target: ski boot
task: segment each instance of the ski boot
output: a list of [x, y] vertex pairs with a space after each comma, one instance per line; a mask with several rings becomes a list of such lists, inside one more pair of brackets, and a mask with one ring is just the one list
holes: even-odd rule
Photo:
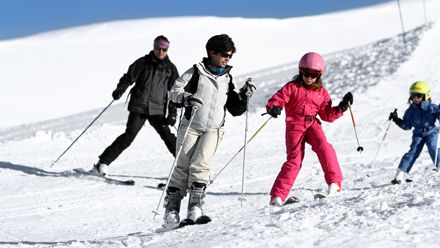
[[204, 215], [202, 207], [204, 203], [206, 184], [202, 183], [194, 182], [191, 186], [190, 190], [190, 194], [188, 204], [187, 219], [185, 219], [183, 224], [187, 225], [196, 224], [204, 224], [210, 222], [211, 220], [208, 216]]
[[271, 197], [270, 204], [269, 202], [270, 206], [273, 206], [278, 207], [283, 205], [283, 202], [281, 198], [279, 197]]
[[165, 197], [164, 201], [165, 213], [163, 218], [164, 222], [165, 223], [161, 226], [165, 229], [172, 229], [178, 227], [180, 222], [180, 216], [179, 216], [181, 201], [183, 197], [181, 194], [179, 189], [175, 187], [169, 187], [167, 190], [167, 194]]
[[108, 174], [108, 165], [103, 163], [98, 162], [98, 163], [93, 166], [93, 167], [89, 172], [90, 174], [98, 176], [106, 177]]
[[404, 181], [406, 172], [405, 172], [402, 170], [398, 168], [396, 172], [395, 178], [390, 182], [395, 185], [396, 184], [400, 184]]
[[328, 187], [328, 195], [335, 195], [339, 193], [341, 193], [342, 189], [341, 183], [331, 183]]

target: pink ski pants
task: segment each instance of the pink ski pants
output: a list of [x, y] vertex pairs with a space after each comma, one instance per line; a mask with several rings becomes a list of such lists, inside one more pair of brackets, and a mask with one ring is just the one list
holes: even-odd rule
[[327, 184], [336, 183], [341, 183], [343, 178], [342, 174], [336, 155], [335, 151], [331, 144], [329, 144], [318, 120], [314, 119], [311, 123], [297, 124], [286, 122], [286, 146], [287, 160], [283, 165], [274, 183], [270, 194], [273, 197], [279, 197], [284, 201], [287, 197], [301, 168], [304, 156], [305, 144], [306, 142], [311, 145], [312, 149], [317, 155], [324, 173], [325, 180]]

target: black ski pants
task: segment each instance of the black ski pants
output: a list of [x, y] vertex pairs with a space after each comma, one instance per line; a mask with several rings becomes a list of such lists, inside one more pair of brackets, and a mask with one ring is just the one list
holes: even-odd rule
[[148, 120], [150, 124], [156, 131], [164, 142], [168, 149], [171, 154], [175, 157], [176, 151], [176, 137], [171, 131], [168, 125], [164, 124], [164, 117], [159, 115], [152, 116], [131, 112], [130, 112], [126, 126], [125, 132], [115, 139], [113, 143], [105, 149], [103, 153], [99, 157], [99, 162], [109, 165], [127, 148], [129, 147], [144, 124]]

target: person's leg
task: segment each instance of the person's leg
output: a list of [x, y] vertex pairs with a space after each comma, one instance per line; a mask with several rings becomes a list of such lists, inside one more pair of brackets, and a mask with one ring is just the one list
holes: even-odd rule
[[189, 174], [188, 187], [192, 186], [194, 182], [207, 184], [209, 180], [212, 159], [222, 139], [223, 135], [223, 130], [217, 130], [219, 131], [207, 132], [203, 133], [199, 138], [193, 155], [190, 160]]
[[115, 139], [115, 141], [108, 147], [104, 151], [99, 157], [99, 163], [109, 165], [131, 144], [142, 127], [146, 120], [146, 116], [136, 113], [130, 112], [127, 122], [125, 132]]
[[418, 136], [413, 135], [412, 140], [409, 151], [405, 153], [400, 162], [398, 167], [399, 169], [400, 170], [404, 172], [409, 173], [416, 160], [420, 154], [423, 148], [425, 142], [423, 138]]
[[[440, 155], [438, 151], [436, 153], [438, 138], [438, 130], [433, 130], [426, 138], [426, 142], [428, 151], [433, 163], [437, 162], [437, 165], [434, 166], [438, 167], [440, 164], [439, 157]], [[435, 157], [437, 153], [437, 160]]]
[[321, 165], [324, 175], [326, 182], [329, 186], [332, 183], [341, 183], [343, 179], [341, 170], [337, 158], [336, 153], [332, 145], [328, 142], [320, 124], [315, 123], [307, 130], [305, 138], [306, 142], [310, 144], [312, 149], [317, 155]]
[[206, 132], [202, 134], [199, 137], [195, 151], [190, 160], [189, 170], [188, 185], [190, 192], [188, 203], [187, 218], [195, 222], [199, 218], [204, 215], [203, 209], [205, 194], [205, 190], [209, 180], [212, 159], [223, 137], [223, 130], [219, 130], [212, 132]]
[[180, 189], [182, 195], [185, 196], [188, 188], [189, 171], [190, 161], [195, 151], [199, 137], [202, 134], [192, 129], [189, 129], [185, 140], [182, 139], [187, 128], [186, 126], [180, 128], [177, 134], [177, 139], [178, 149], [180, 148], [179, 144], [182, 144], [182, 149], [177, 159], [176, 166], [171, 176], [169, 184], [170, 187], [175, 187]]
[[283, 164], [281, 169], [272, 187], [270, 194], [272, 198], [279, 197], [284, 202], [287, 197], [289, 192], [293, 185], [302, 165], [302, 161], [304, 156], [304, 148], [305, 144], [304, 140], [305, 130], [303, 126], [299, 125], [287, 124], [286, 129], [286, 145], [287, 161]]
[[164, 120], [163, 122], [164, 117], [157, 115], [153, 116], [148, 116], [148, 120], [150, 124], [156, 131], [164, 142], [167, 148], [171, 154], [175, 157], [176, 155], [176, 137], [171, 131], [168, 125], [164, 124]]

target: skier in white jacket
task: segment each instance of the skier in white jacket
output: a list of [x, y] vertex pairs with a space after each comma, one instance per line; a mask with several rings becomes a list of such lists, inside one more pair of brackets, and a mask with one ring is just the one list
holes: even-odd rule
[[[176, 80], [170, 92], [170, 100], [179, 106], [186, 108], [180, 124], [177, 135], [176, 150], [182, 149], [178, 157], [176, 166], [171, 176], [164, 203], [165, 210], [164, 221], [164, 227], [174, 227], [179, 225], [180, 221], [179, 213], [181, 200], [186, 196], [188, 189], [190, 194], [189, 199], [186, 223], [191, 224], [210, 221], [209, 217], [203, 214], [202, 206], [204, 202], [205, 191], [209, 178], [211, 166], [211, 161], [223, 136], [223, 127], [227, 110], [234, 116], [238, 116], [246, 112], [247, 100], [247, 94], [251, 95], [256, 89], [255, 84], [251, 81], [246, 82], [239, 92], [234, 91], [234, 86], [230, 72], [231, 68], [228, 64], [236, 50], [234, 43], [227, 34], [211, 36], [206, 45], [207, 57], [187, 71]], [[188, 129], [187, 137], [183, 138]], [[192, 114], [194, 116], [190, 124]]]

